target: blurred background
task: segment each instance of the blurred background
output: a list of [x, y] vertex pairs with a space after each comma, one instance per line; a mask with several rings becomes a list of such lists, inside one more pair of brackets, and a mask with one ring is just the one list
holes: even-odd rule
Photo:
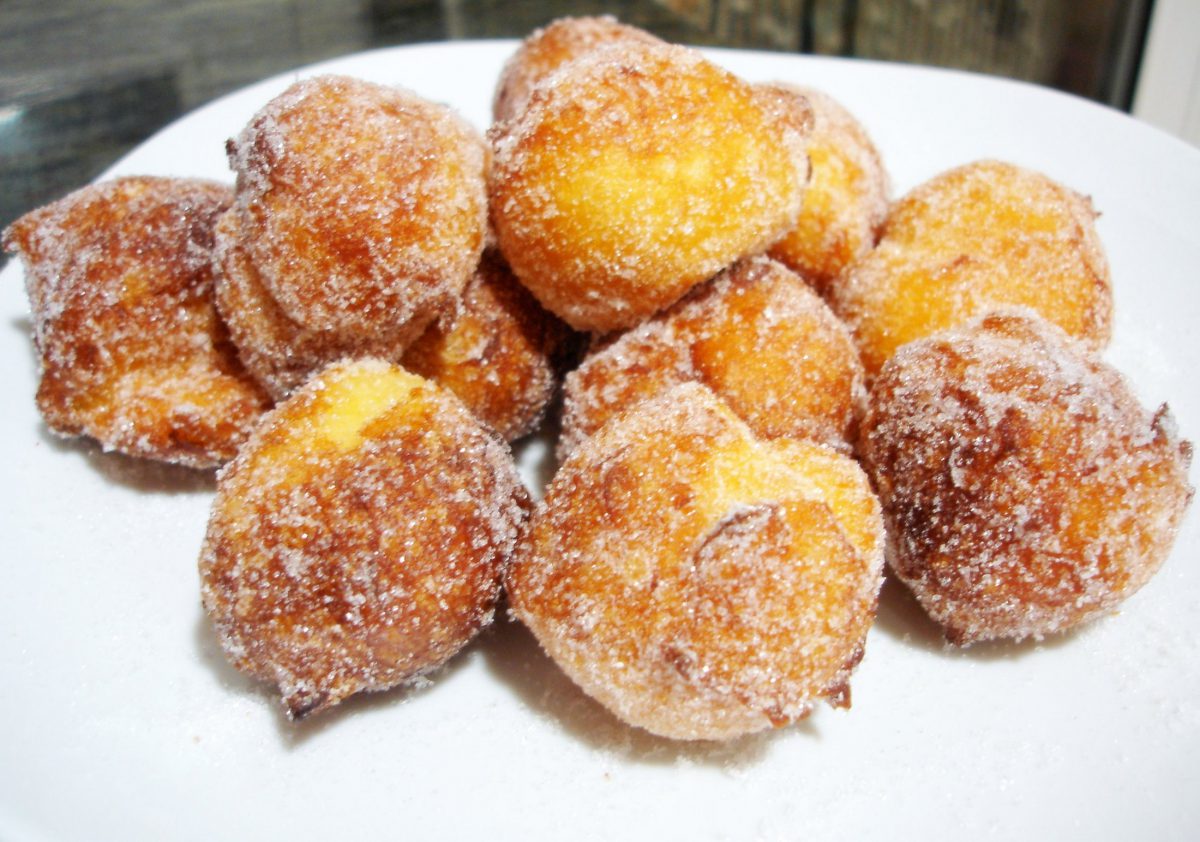
[[[1140, 76], [1161, 76], [1159, 98], [1173, 115], [1198, 95], [1186, 85], [1197, 77], [1198, 0], [766, 0], [628, 0], [608, 3], [561, 0], [118, 0], [0, 0], [0, 227], [24, 212], [88, 181], [121, 154], [182, 113], [249, 82], [303, 64], [373, 47], [438, 40], [520, 37], [557, 16], [609, 13], [672, 41], [934, 64], [1007, 76], [1052, 86], [1125, 110], [1133, 109]], [[1153, 40], [1169, 47], [1147, 68], [1147, 45]]]

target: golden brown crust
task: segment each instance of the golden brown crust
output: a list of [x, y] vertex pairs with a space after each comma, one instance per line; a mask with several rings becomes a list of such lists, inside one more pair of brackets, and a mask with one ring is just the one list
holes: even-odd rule
[[239, 455], [221, 474], [200, 562], [203, 602], [228, 656], [240, 670], [276, 684], [293, 719], [327, 708], [355, 692], [387, 689], [439, 666], [491, 620], [501, 577], [529, 503], [507, 448], [477, 422], [455, 398], [423, 379], [375, 359], [332, 365], [277, 408], [267, 418]]
[[697, 384], [684, 384], [635, 406], [578, 447], [559, 470], [533, 516], [506, 580], [512, 609], [575, 682], [625, 720], [660, 735], [681, 739], [724, 739], [801, 719], [819, 698], [846, 699], [846, 684], [874, 615], [882, 562], [882, 529], [877, 502], [855, 461], [809, 441], [760, 442], [711, 392]]
[[888, 216], [878, 246], [850, 268], [830, 292], [829, 302], [854, 331], [868, 376], [872, 376], [898, 347], [909, 341], [961, 325], [990, 310], [1011, 306], [1029, 307], [1093, 349], [1105, 347], [1111, 332], [1112, 294], [1107, 262], [1094, 225], [1096, 214], [1089, 199], [1035, 172], [1002, 162], [982, 161], [950, 170], [921, 185], [895, 204]]
[[751, 87], [687, 48], [623, 41], [603, 47], [561, 67], [534, 94], [527, 108], [515, 119], [492, 128], [495, 156], [490, 178], [491, 208], [498, 244], [519, 279], [549, 309], [577, 329], [602, 332], [630, 327], [680, 298], [689, 289], [745, 255], [762, 251], [795, 222], [802, 194], [803, 138], [800, 129]]
[[761, 437], [789, 436], [812, 437], [846, 449], [865, 398], [862, 367], [849, 332], [822, 301], [795, 273], [766, 257], [742, 261], [694, 291], [676, 306], [593, 351], [565, 380], [563, 427], [559, 445], [560, 459], [617, 413], [674, 385], [692, 381], [703, 383], [718, 394]]
[[769, 254], [802, 275], [824, 297], [846, 268], [873, 248], [888, 210], [889, 180], [880, 154], [862, 124], [837, 101], [822, 91], [783, 83], [773, 83], [762, 87], [779, 95], [790, 106], [810, 116], [812, 127], [808, 135], [807, 150], [811, 174], [805, 191], [803, 204], [797, 224], [769, 249]]
[[863, 425], [862, 457], [880, 495], [889, 526], [890, 566], [955, 643], [1041, 636], [1073, 627], [1106, 612], [1141, 587], [1163, 563], [1192, 493], [1186, 478], [1192, 447], [1178, 438], [1165, 406], [1155, 413], [1145, 412], [1118, 373], [1030, 311], [991, 314], [963, 328], [911, 343], [893, 357], [877, 378]]
[[217, 275], [216, 304], [246, 367], [276, 400], [284, 399], [303, 384], [313, 373], [332, 363], [347, 357], [366, 356], [397, 360], [412, 341], [406, 333], [363, 333], [351, 338], [331, 329], [309, 329], [289, 318], [270, 295], [243, 245], [237, 213], [226, 213], [217, 221], [214, 269]]
[[594, 17], [567, 17], [558, 19], [530, 33], [502, 68], [493, 98], [493, 118], [497, 121], [508, 120], [519, 114], [526, 105], [533, 89], [562, 65], [606, 44], [630, 40], [651, 43], [661, 43], [656, 37], [639, 28], [621, 23], [614, 17], [605, 15]]
[[521, 287], [498, 252], [489, 248], [469, 283], [455, 314], [434, 324], [406, 350], [400, 361], [407, 369], [434, 381], [453, 392], [479, 418], [511, 442], [535, 430], [558, 387], [560, 371], [575, 340], [568, 326], [543, 309], [528, 291]]
[[[298, 82], [261, 109], [228, 148], [230, 162], [238, 177], [233, 217], [222, 230], [233, 237], [257, 289], [300, 334], [321, 333], [323, 345], [341, 344], [345, 354], [369, 354], [383, 345], [403, 349], [435, 318], [450, 311], [481, 255], [486, 229], [485, 146], [478, 134], [451, 110], [403, 90], [338, 76], [322, 76]], [[272, 348], [249, 347], [246, 354], [274, 355], [277, 369], [296, 365]], [[302, 357], [313, 349], [303, 340]]]
[[51, 430], [64, 435], [88, 435], [108, 449], [194, 467], [210, 467], [231, 459], [270, 400], [243, 369], [213, 306], [211, 259], [214, 221], [232, 199], [227, 186], [194, 180], [140, 177], [119, 179], [83, 188], [18, 220], [5, 232], [4, 246], [23, 257], [41, 371], [36, 403]]

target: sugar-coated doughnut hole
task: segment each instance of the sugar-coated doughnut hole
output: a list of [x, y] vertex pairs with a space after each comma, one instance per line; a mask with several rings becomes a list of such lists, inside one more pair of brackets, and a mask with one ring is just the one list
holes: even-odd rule
[[991, 310], [1009, 306], [1029, 307], [1093, 349], [1102, 348], [1109, 340], [1112, 302], [1108, 264], [1094, 224], [1096, 214], [1089, 199], [1036, 172], [998, 161], [980, 161], [943, 173], [910, 192], [895, 204], [886, 220], [878, 246], [847, 270], [828, 295], [832, 307], [853, 329], [869, 377], [904, 343], [962, 324]]
[[570, 328], [548, 312], [517, 282], [499, 252], [489, 248], [465, 290], [456, 313], [432, 325], [401, 357], [402, 366], [431, 380], [454, 393], [479, 418], [510, 442], [535, 430], [556, 391], [560, 371], [575, 342]]
[[216, 304], [245, 367], [276, 400], [284, 399], [325, 366], [347, 357], [375, 357], [391, 360], [399, 359], [412, 340], [406, 333], [364, 333], [351, 338], [331, 329], [307, 328], [288, 317], [269, 292], [245, 249], [239, 230], [240, 221], [236, 214], [226, 213], [218, 221], [216, 228], [215, 264], [216, 278]]
[[890, 566], [956, 644], [999, 638], [1037, 638], [1078, 625], [1108, 611], [1145, 584], [1165, 560], [1192, 492], [1186, 479], [1192, 447], [1178, 438], [1166, 406], [1153, 413], [1143, 409], [1118, 373], [1031, 311], [994, 313], [964, 327], [905, 345], [883, 368], [874, 384], [860, 442], [863, 459], [880, 495], [889, 529]]
[[[674, 739], [727, 739], [804, 718], [819, 700], [842, 708], [874, 614], [884, 559], [954, 643], [1044, 637], [1102, 616], [1142, 587], [1165, 560], [1190, 500], [1191, 445], [1178, 436], [1166, 407], [1146, 412], [1117, 373], [1091, 355], [1107, 342], [1113, 312], [1109, 278], [1090, 200], [1028, 169], [987, 160], [942, 173], [888, 208], [886, 171], [862, 125], [827, 93], [780, 83], [749, 85], [690, 51], [608, 17], [560, 19], [529, 35], [504, 68], [495, 90], [491, 147], [455, 113], [407, 91], [343, 77], [308, 78], [266, 104], [226, 147], [237, 189], [184, 179], [124, 178], [87, 188], [15, 222], [3, 242], [24, 259], [41, 373], [37, 404], [53, 432], [94, 436], [106, 449], [203, 468], [232, 460], [221, 473], [200, 561], [203, 606], [236, 667], [277, 687], [291, 719], [328, 709], [355, 692], [384, 690], [434, 671], [490, 622], [505, 581], [512, 609], [573, 681], [627, 722]], [[591, 353], [567, 382], [557, 473], [535, 513], [505, 444], [537, 428], [575, 335], [559, 318], [593, 334]]]
[[491, 209], [499, 247], [523, 284], [548, 308], [578, 330], [601, 331], [627, 328], [673, 303], [691, 288], [747, 254], [763, 250], [795, 223], [803, 190], [803, 127], [744, 82], [689, 49], [661, 44], [626, 41], [601, 47], [558, 68], [535, 92], [519, 116], [492, 128], [495, 156], [490, 175]]
[[812, 127], [808, 137], [807, 151], [811, 173], [804, 195], [803, 205], [796, 225], [769, 249], [770, 255], [796, 271], [823, 296], [848, 266], [873, 248], [888, 208], [889, 180], [880, 154], [864, 127], [842, 104], [826, 93], [812, 88], [779, 83], [762, 86], [791, 102], [791, 107], [811, 111]]
[[848, 682], [873, 619], [882, 569], [882, 524], [877, 500], [855, 460], [814, 442], [759, 439], [706, 387], [689, 382], [642, 402], [581, 443], [561, 467], [531, 519], [506, 580], [512, 610], [529, 627], [549, 654], [581, 688], [630, 724], [676, 739], [726, 739], [801, 719], [822, 697], [839, 706], [849, 704]]
[[438, 667], [492, 619], [502, 574], [527, 513], [528, 499], [508, 449], [448, 392], [400, 368], [377, 360], [362, 360], [329, 366], [269, 414], [234, 461], [221, 473], [200, 561], [203, 603], [227, 655], [239, 669], [277, 686], [292, 719], [327, 708], [356, 692], [390, 688]]
[[642, 29], [622, 23], [612, 16], [605, 15], [592, 17], [567, 17], [558, 19], [530, 33], [504, 65], [498, 79], [493, 101], [493, 118], [497, 121], [511, 119], [523, 110], [534, 88], [560, 66], [604, 45], [627, 40], [661, 43], [656, 37]]
[[213, 182], [132, 176], [85, 187], [14, 222], [4, 234], [4, 247], [23, 257], [41, 373], [36, 402], [48, 426], [58, 434], [91, 436], [109, 450], [196, 467], [210, 467], [230, 459], [271, 401], [241, 365], [214, 307], [211, 262], [214, 222], [232, 200], [229, 189]]
[[487, 152], [482, 138], [457, 113], [407, 91], [341, 76], [320, 76], [298, 82], [265, 105], [228, 147], [230, 163], [237, 175], [234, 222], [227, 226], [258, 286], [280, 312], [302, 332], [320, 332], [328, 343], [336, 339], [348, 353], [364, 353], [363, 344], [386, 342], [401, 346], [410, 342], [437, 316], [449, 311], [479, 260], [486, 232], [485, 160]]
[[615, 339], [599, 345], [566, 379], [562, 431], [559, 446], [560, 459], [622, 410], [682, 382], [701, 382], [718, 394], [760, 437], [811, 437], [846, 448], [865, 397], [862, 368], [850, 333], [815, 293], [796, 274], [774, 261], [762, 257], [745, 260], [698, 288], [672, 308]]

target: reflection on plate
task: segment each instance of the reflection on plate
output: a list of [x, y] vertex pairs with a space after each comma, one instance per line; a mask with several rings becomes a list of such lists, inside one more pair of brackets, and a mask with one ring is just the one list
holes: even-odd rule
[[[285, 723], [269, 693], [228, 668], [200, 611], [195, 563], [212, 488], [211, 478], [103, 453], [87, 443], [57, 441], [45, 432], [32, 405], [35, 371], [19, 268], [10, 264], [0, 280], [0, 355], [8, 407], [2, 421], [5, 580], [0, 605], [0, 839], [37, 839], [382, 838], [825, 838], [1002, 837], [1183, 838], [1199, 825], [1200, 647], [1190, 625], [1200, 607], [1197, 519], [1190, 516], [1162, 573], [1113, 617], [1048, 642], [948, 651], [903, 589], [887, 585], [848, 713], [822, 709], [800, 726], [725, 746], [668, 744], [622, 725], [572, 687], [520, 627], [502, 622], [423, 687], [358, 699], [302, 727]], [[827, 89], [865, 123], [882, 151], [898, 193], [951, 166], [987, 156], [1039, 169], [1094, 198], [1112, 267], [1117, 305], [1115, 338], [1106, 358], [1129, 375], [1147, 404], [1169, 399], [1186, 437], [1200, 434], [1200, 403], [1192, 375], [1200, 366], [1192, 331], [1200, 311], [1192, 286], [1200, 257], [1200, 152], [1121, 115], [1085, 101], [1019, 84], [951, 72], [773, 54], [713, 52], [719, 62], [753, 80], [783, 79]], [[296, 76], [331, 70], [407, 87], [457, 107], [479, 127], [486, 127], [493, 81], [513, 43], [457, 43], [359, 54], [264, 82], [194, 112], [138, 148], [109, 172], [202, 176], [229, 180], [222, 142]], [[535, 481], [540, 453], [536, 445], [522, 454], [526, 477]]]

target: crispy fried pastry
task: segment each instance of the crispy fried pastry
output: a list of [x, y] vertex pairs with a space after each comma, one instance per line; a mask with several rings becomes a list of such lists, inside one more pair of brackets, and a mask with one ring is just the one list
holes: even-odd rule
[[560, 459], [622, 410], [682, 382], [701, 382], [718, 394], [761, 437], [787, 436], [815, 438], [846, 449], [865, 398], [862, 367], [849, 332], [815, 293], [796, 274], [774, 261], [761, 257], [743, 261], [697, 289], [671, 309], [597, 348], [566, 378]]
[[492, 619], [501, 579], [527, 511], [528, 499], [507, 448], [448, 392], [396, 366], [370, 359], [333, 364], [274, 410], [220, 476], [200, 562], [203, 603], [229, 659], [241, 670], [278, 686], [289, 716], [299, 718], [337, 704], [352, 693], [388, 689], [439, 667]]
[[923, 184], [896, 203], [888, 215], [878, 246], [850, 268], [828, 295], [832, 307], [853, 329], [869, 378], [903, 343], [963, 324], [989, 311], [1009, 306], [1029, 307], [1093, 349], [1100, 349], [1109, 341], [1112, 303], [1109, 267], [1094, 224], [1096, 214], [1089, 199], [1036, 172], [998, 161], [981, 161], [946, 172]]
[[561, 66], [601, 46], [620, 41], [633, 41], [663, 43], [643, 29], [621, 23], [611, 15], [591, 17], [563, 17], [531, 32], [505, 64], [498, 80], [493, 102], [493, 116], [496, 121], [511, 119], [523, 110], [534, 88]]
[[478, 417], [511, 443], [536, 429], [558, 386], [561, 370], [574, 344], [574, 336], [567, 326], [547, 311], [518, 283], [497, 251], [489, 248], [466, 289], [456, 314], [434, 324], [404, 353], [400, 364], [452, 391]]
[[[485, 143], [455, 112], [403, 90], [338, 76], [323, 76], [300, 81], [265, 105], [228, 148], [230, 162], [237, 175], [236, 200], [221, 228], [223, 254], [217, 283], [239, 285], [237, 294], [221, 294], [222, 313], [251, 367], [277, 396], [285, 393], [322, 365], [345, 356], [385, 355], [409, 345], [436, 317], [450, 312], [479, 260], [486, 232]], [[261, 303], [261, 311], [238, 306], [245, 300]]]
[[807, 150], [811, 175], [806, 188], [800, 216], [795, 226], [770, 248], [769, 254], [797, 272], [824, 296], [846, 268], [873, 248], [888, 208], [889, 180], [880, 154], [862, 124], [836, 100], [824, 92], [806, 87], [776, 83], [765, 86], [791, 102], [791, 107], [811, 111], [812, 127], [808, 137]]
[[515, 118], [492, 128], [495, 156], [490, 175], [491, 210], [499, 247], [522, 283], [548, 308], [577, 329], [598, 332], [628, 328], [675, 302], [691, 288], [746, 255], [762, 251], [796, 222], [803, 190], [805, 126], [796, 125], [795, 114], [688, 48], [625, 41], [598, 48], [560, 67], [533, 94], [527, 107]]
[[529, 627], [549, 654], [580, 687], [629, 723], [675, 739], [726, 739], [801, 719], [822, 698], [842, 707], [849, 704], [848, 681], [874, 616], [882, 565], [882, 524], [877, 500], [854, 460], [813, 442], [784, 439], [762, 441], [704, 386], [689, 382], [641, 403], [583, 442], [561, 467], [536, 510], [506, 580], [512, 610]]
[[889, 529], [890, 566], [954, 642], [962, 644], [998, 638], [1035, 638], [1068, 629], [1107, 612], [1145, 584], [1165, 560], [1192, 492], [1186, 480], [1192, 446], [1178, 438], [1166, 407], [1144, 411], [1120, 375], [1058, 329], [1028, 311], [1008, 311], [904, 346], [884, 367], [874, 385], [860, 443], [864, 463], [880, 495]]
[[5, 232], [4, 246], [23, 257], [41, 373], [36, 402], [48, 426], [58, 434], [91, 436], [108, 450], [195, 467], [211, 467], [230, 459], [271, 401], [240, 363], [214, 307], [211, 262], [214, 223], [232, 199], [228, 187], [196, 180], [130, 177], [89, 186], [20, 218]]

